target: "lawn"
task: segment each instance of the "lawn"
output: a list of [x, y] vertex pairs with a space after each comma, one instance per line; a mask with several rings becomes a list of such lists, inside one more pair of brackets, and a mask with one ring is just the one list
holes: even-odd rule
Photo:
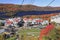
[[19, 35], [20, 35], [20, 39], [23, 40], [31, 40], [35, 39], [38, 40], [39, 35], [40, 31], [40, 29], [34, 28], [30, 29], [28, 29], [20, 30]]
[[[40, 29], [37, 29], [37, 28], [32, 28], [32, 29], [22, 29], [18, 31], [18, 34], [19, 34], [19, 40], [38, 40], [40, 34]], [[43, 40], [49, 40], [49, 38], [51, 38], [52, 40], [55, 40], [57, 35], [58, 36], [58, 34], [56, 34], [56, 32], [58, 33], [58, 31], [56, 31], [56, 29], [54, 29], [50, 31], [48, 37], [44, 37]], [[8, 39], [6, 40], [15, 40], [15, 36]], [[60, 37], [60, 34], [59, 34], [59, 37]], [[48, 38], [48, 37], [50, 37]]]
[[[26, 34], [32, 34], [30, 35], [34, 34], [34, 35], [38, 36], [40, 32], [40, 30], [35, 28], [31, 28], [33, 29], [24, 29], [23, 31], [23, 29], [19, 31], [20, 36], [21, 35]], [[37, 34], [38, 35], [36, 35], [36, 34]]]
[[[39, 35], [40, 31], [40, 29], [34, 28], [30, 29], [23, 29], [18, 31], [19, 36], [20, 38], [18, 39], [23, 40], [31, 40], [35, 39], [38, 40]], [[15, 37], [11, 37], [13, 38], [6, 39], [9, 40], [15, 40]]]

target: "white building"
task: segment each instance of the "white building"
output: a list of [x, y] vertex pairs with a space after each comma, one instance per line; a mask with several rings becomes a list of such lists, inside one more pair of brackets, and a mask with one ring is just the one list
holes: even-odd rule
[[51, 17], [51, 22], [53, 22], [60, 23], [60, 15], [55, 16]]
[[49, 24], [49, 21], [47, 20], [45, 20], [40, 24], [44, 25], [45, 24]]

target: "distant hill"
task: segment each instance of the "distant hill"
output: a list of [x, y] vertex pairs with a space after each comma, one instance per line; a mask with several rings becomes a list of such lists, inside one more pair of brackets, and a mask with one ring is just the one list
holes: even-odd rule
[[33, 5], [21, 5], [9, 4], [0, 4], [0, 17], [4, 17], [2, 18], [7, 17], [18, 16], [31, 15], [42, 15], [49, 14], [60, 13], [60, 7], [49, 7], [51, 6], [47, 7], [41, 7]]
[[25, 11], [49, 11], [60, 10], [60, 7], [49, 7], [51, 6], [45, 7], [41, 7], [33, 5], [21, 5], [23, 6], [19, 5], [9, 4], [0, 4], [0, 11], [4, 11], [2, 10], [7, 11], [18, 11], [16, 10]]

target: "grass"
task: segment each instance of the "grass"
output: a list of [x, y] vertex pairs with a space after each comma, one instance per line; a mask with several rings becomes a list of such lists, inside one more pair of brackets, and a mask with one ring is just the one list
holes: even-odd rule
[[0, 35], [0, 40], [4, 40], [4, 39], [1, 33]]
[[10, 37], [12, 38], [5, 39], [8, 40], [15, 40], [15, 37]]
[[38, 35], [39, 37], [40, 30], [36, 28], [31, 28], [33, 29], [24, 29], [23, 31], [23, 29], [19, 31], [20, 38], [22, 36], [23, 36], [22, 40], [38, 40]]
[[[37, 28], [31, 28], [31, 29], [22, 29], [18, 31], [18, 34], [19, 34], [20, 38], [19, 38], [20, 40], [38, 40], [38, 37], [40, 35], [40, 29], [37, 29]], [[56, 39], [56, 36], [59, 36], [60, 37], [60, 34], [58, 35], [55, 33], [58, 32], [58, 31], [56, 31], [56, 29], [54, 29], [50, 31], [48, 36], [49, 38], [45, 37], [43, 38], [43, 40], [49, 40], [50, 37], [52, 40], [55, 40]], [[15, 37], [12, 37], [6, 40], [15, 40]], [[24, 36], [22, 37], [22, 36]], [[60, 31], [59, 31], [60, 32]]]
[[[29, 40], [37, 39], [35, 40], [39, 39], [37, 37], [39, 36], [40, 30], [35, 28], [31, 28], [33, 29], [23, 29], [18, 31], [19, 36], [21, 37], [23, 34], [23, 36], [22, 40], [28, 40], [31, 39]], [[6, 39], [9, 40], [15, 40], [15, 37], [10, 37], [12, 38]], [[21, 40], [21, 38], [19, 39]], [[33, 36], [34, 36], [34, 37], [33, 38]]]
[[33, 29], [26, 29], [19, 31], [20, 36], [21, 35], [25, 35], [29, 34], [33, 35], [38, 36], [40, 32], [40, 30], [35, 28], [31, 28]]

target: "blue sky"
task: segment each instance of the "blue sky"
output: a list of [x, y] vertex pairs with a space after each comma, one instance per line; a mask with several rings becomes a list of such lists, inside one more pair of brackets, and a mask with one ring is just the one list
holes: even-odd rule
[[[24, 0], [24, 3], [22, 4], [31, 4], [39, 6], [46, 6], [53, 0]], [[11, 4], [21, 4], [23, 0], [0, 0], [0, 3]], [[59, 6], [60, 8], [60, 0], [56, 0], [51, 4], [48, 6]]]

